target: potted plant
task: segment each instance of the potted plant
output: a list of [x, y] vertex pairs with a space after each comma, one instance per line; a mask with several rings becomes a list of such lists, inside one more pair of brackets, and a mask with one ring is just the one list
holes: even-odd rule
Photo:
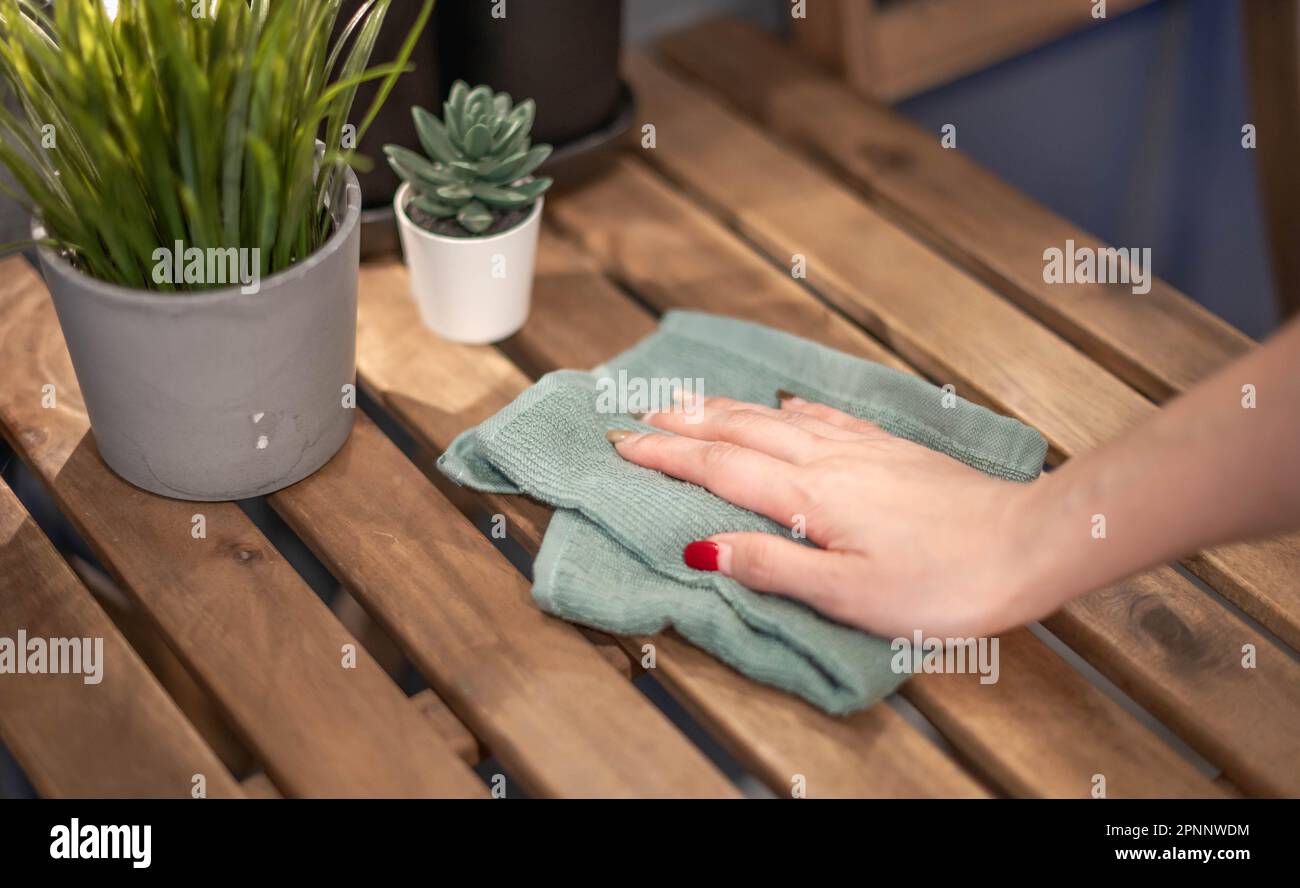
[[463, 81], [456, 81], [444, 106], [444, 120], [417, 106], [411, 111], [425, 156], [396, 144], [384, 147], [390, 164], [403, 181], [394, 201], [414, 296], [425, 324], [438, 335], [460, 342], [484, 343], [502, 340], [520, 329], [527, 318], [544, 195], [553, 181], [531, 175], [551, 154], [551, 146], [530, 144], [536, 105], [529, 99], [515, 105], [509, 95], [481, 85], [472, 89]]
[[[334, 43], [329, 40], [342, 0], [119, 0], [59, 0], [50, 13], [31, 0], [0, 0], [0, 81], [17, 94], [22, 112], [0, 111], [0, 158], [22, 188], [15, 196], [32, 211], [41, 262], [101, 456], [114, 471], [138, 487], [183, 500], [230, 500], [265, 494], [293, 483], [321, 467], [346, 441], [354, 417], [355, 340], [360, 190], [351, 167], [357, 145], [401, 73], [434, 5], [427, 1], [396, 62], [369, 69], [369, 59], [392, 0], [378, 0], [361, 8]], [[373, 80], [382, 84], [365, 117], [354, 127], [348, 119], [358, 86]]]

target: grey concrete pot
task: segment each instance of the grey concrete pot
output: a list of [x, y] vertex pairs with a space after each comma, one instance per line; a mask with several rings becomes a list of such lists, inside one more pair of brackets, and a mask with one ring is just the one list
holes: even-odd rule
[[125, 288], [90, 279], [49, 249], [41, 249], [41, 260], [101, 456], [116, 473], [138, 487], [169, 497], [199, 501], [235, 500], [267, 494], [295, 483], [323, 466], [346, 441], [353, 423], [354, 386], [361, 193], [355, 176], [348, 172], [347, 202], [335, 233], [321, 249], [293, 267], [262, 280], [260, 292], [245, 295], [239, 286], [190, 294], [165, 294]]

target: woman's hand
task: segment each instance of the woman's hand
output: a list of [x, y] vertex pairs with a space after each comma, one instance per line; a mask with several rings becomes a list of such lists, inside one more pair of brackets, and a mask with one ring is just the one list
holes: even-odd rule
[[[885, 637], [911, 636], [918, 629], [927, 636], [952, 637], [992, 633], [1040, 617], [1020, 593], [1015, 582], [1028, 485], [992, 478], [948, 457], [829, 407], [785, 397], [779, 410], [720, 398], [707, 398], [701, 411], [651, 413], [642, 420], [673, 435], [610, 433], [620, 454], [629, 461], [705, 487], [716, 495], [792, 528], [790, 538], [760, 533], [721, 534], [688, 546], [684, 556], [691, 567], [722, 572], [752, 589], [799, 599], [827, 616]], [[817, 548], [794, 541], [801, 531]]]
[[719, 399], [705, 400], [702, 423], [673, 412], [648, 415], [646, 422], [676, 435], [611, 433], [622, 456], [634, 462], [701, 485], [722, 497], [800, 531], [819, 549], [768, 534], [723, 534], [687, 547], [687, 562], [702, 569], [716, 569], [755, 589], [797, 598], [833, 618], [883, 636], [960, 637], [992, 633], [1045, 616], [1073, 598], [1161, 563], [1213, 546], [1300, 529], [1300, 318], [1121, 436], [1029, 485], [998, 480], [831, 408], [789, 398], [780, 410]]

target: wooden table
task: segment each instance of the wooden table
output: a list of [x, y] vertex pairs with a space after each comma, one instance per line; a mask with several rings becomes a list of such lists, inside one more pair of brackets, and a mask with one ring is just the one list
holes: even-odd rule
[[[6, 488], [0, 491], [0, 634], [103, 636], [114, 670], [93, 690], [74, 676], [0, 678], [0, 734], [42, 795], [189, 795], [200, 773], [208, 795], [489, 795], [492, 782], [470, 768], [489, 754], [529, 795], [732, 796], [741, 791], [635, 684], [645, 644], [656, 646], [651, 677], [772, 794], [820, 796], [1088, 796], [1104, 775], [1107, 796], [1300, 795], [1300, 548], [1295, 537], [1207, 552], [1080, 599], [1036, 627], [1002, 636], [1000, 682], [982, 686], [975, 675], [919, 675], [894, 699], [849, 718], [832, 718], [781, 692], [753, 683], [676, 637], [610, 639], [542, 615], [531, 602], [528, 581], [478, 528], [502, 514], [513, 542], [535, 553], [550, 511], [521, 497], [480, 496], [448, 486], [429, 465], [457, 433], [500, 409], [544, 371], [594, 365], [653, 330], [658, 312], [681, 306], [754, 319], [926, 377], [1040, 429], [1060, 462], [1127, 430], [1253, 343], [1162, 282], [1144, 297], [1119, 288], [1043, 284], [1041, 251], [1050, 245], [1098, 243], [883, 107], [867, 103], [748, 26], [719, 22], [682, 32], [625, 65], [655, 145], [634, 141], [605, 178], [549, 201], [529, 325], [497, 349], [444, 343], [418, 324], [403, 266], [395, 259], [362, 268], [359, 332], [359, 381], [404, 440], [405, 452], [363, 414], [346, 448], [318, 474], [268, 498], [269, 504], [398, 646], [432, 688], [410, 699], [236, 504], [191, 504], [154, 497], [118, 480], [98, 458], [51, 305], [38, 276], [19, 259], [0, 267], [0, 422], [9, 441], [131, 601], [116, 624]], [[163, 671], [126, 641], [132, 613], [180, 665]], [[213, 701], [228, 735], [180, 706], [182, 687]], [[237, 766], [218, 738], [231, 735], [252, 754], [252, 768]], [[41, 406], [46, 384], [57, 386], [57, 408]], [[194, 514], [205, 514], [206, 539], [191, 535]], [[807, 279], [789, 273], [796, 253], [806, 261]], [[1243, 646], [1254, 646], [1256, 668], [1243, 668]], [[355, 644], [356, 668], [339, 667]]]

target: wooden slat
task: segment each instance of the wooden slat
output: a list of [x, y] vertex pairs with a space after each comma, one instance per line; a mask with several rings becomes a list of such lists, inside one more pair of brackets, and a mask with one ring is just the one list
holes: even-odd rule
[[[437, 695], [430, 688], [413, 695], [411, 702], [422, 715], [429, 720], [435, 730], [458, 756], [469, 765], [476, 765], [487, 757], [486, 751], [473, 735]], [[246, 797], [261, 799], [279, 799], [283, 797], [265, 772], [259, 772], [242, 780], [240, 785]]]
[[[343, 646], [356, 642], [234, 503], [196, 504], [165, 499], [137, 489], [113, 475], [97, 455], [72, 367], [47, 293], [34, 271], [19, 258], [0, 263], [0, 361], [7, 382], [0, 394], [0, 421], [9, 440], [120, 585], [156, 623], [184, 663], [221, 704], [285, 794], [311, 796], [356, 794], [485, 796], [485, 786], [445, 745], [392, 681], [358, 645], [356, 669], [342, 669]], [[192, 515], [205, 515], [207, 539], [192, 538]], [[42, 408], [42, 386], [56, 385], [57, 408]]]
[[[1281, 650], [1169, 569], [1165, 568], [1072, 602], [1047, 621], [1047, 626], [1212, 761], [1255, 792], [1294, 795], [1300, 790], [1300, 773], [1293, 765], [1300, 720], [1300, 667]], [[823, 304], [639, 163], [624, 159], [609, 175], [579, 192], [547, 203], [549, 216], [576, 237], [613, 277], [657, 311], [689, 307], [747, 318], [802, 335], [852, 354], [908, 370], [857, 326]], [[567, 299], [607, 330], [636, 325], [600, 301], [596, 288], [576, 286], [572, 275], [554, 298], [541, 289], [534, 320], [543, 315], [549, 299]], [[936, 723], [950, 717], [936, 708], [947, 685], [913, 680], [907, 687], [907, 695], [926, 694], [917, 704]], [[540, 353], [550, 341], [560, 350], [577, 347], [559, 322], [535, 339]], [[1254, 644], [1262, 658], [1259, 670], [1241, 669], [1241, 644]], [[1015, 766], [1017, 740], [1000, 739], [985, 720], [989, 741], [1008, 743], [1005, 755]], [[1004, 682], [1033, 681], [1011, 666], [1004, 646]], [[975, 702], [970, 715], [1000, 706], [998, 701]], [[1053, 770], [1042, 762], [1043, 773], [1071, 778], [1069, 769]], [[1063, 717], [1087, 738], [1093, 729]], [[1016, 662], [1033, 663], [1039, 658], [1029, 652]]]
[[190, 723], [232, 774], [245, 773], [256, 764], [252, 753], [227, 721], [219, 706], [176, 656], [147, 614], [136, 607], [105, 572], [75, 552], [64, 552], [69, 565], [125, 639]]
[[[1000, 637], [1000, 680], [996, 686], [982, 686], [970, 676], [926, 675], [913, 678], [902, 690], [963, 754], [1007, 792], [1015, 795], [1086, 796], [1093, 773], [1107, 773], [1112, 795], [1217, 795], [1211, 783], [1025, 630], [1015, 630]], [[548, 203], [552, 219], [578, 239], [612, 275], [656, 309], [690, 308], [743, 317], [808, 337], [907, 372], [915, 372], [850, 323], [814, 299], [635, 161], [627, 158], [603, 178], [579, 192]], [[528, 338], [551, 365], [593, 365], [610, 355], [601, 337], [567, 333], [578, 309], [600, 327], [644, 334], [654, 328], [651, 316], [598, 279], [580, 287], [571, 271], [555, 300], [545, 290], [536, 298], [529, 324], [515, 339]]]
[[639, 655], [644, 645], [653, 644], [656, 657], [654, 673], [693, 716], [709, 728], [730, 752], [780, 797], [790, 797], [796, 778], [801, 778], [807, 798], [916, 797], [960, 798], [983, 797], [988, 793], [967, 772], [883, 702], [846, 718], [833, 717], [780, 690], [751, 681], [707, 653], [670, 632], [647, 638], [624, 638], [629, 651]]
[[916, 677], [905, 689], [907, 698], [966, 756], [979, 763], [992, 780], [1015, 796], [1089, 798], [1097, 774], [1105, 777], [1107, 798], [1224, 798], [1222, 789], [1028, 631], [1020, 628], [1000, 635], [1000, 680], [984, 686], [975, 674]]
[[[875, 333], [926, 375], [1041, 430], [1057, 457], [1079, 455], [1152, 417], [1156, 407], [1067, 343], [890, 222], [818, 170], [790, 154], [716, 102], [638, 54], [627, 65], [639, 97], [642, 119], [655, 122], [658, 147], [643, 152], [644, 157], [701, 199], [773, 259], [785, 266], [796, 253], [806, 257], [808, 282], [830, 302]], [[1215, 580], [1218, 590], [1296, 649], [1300, 643], [1300, 535], [1292, 534], [1274, 543], [1240, 545], [1204, 553], [1188, 565]]]
[[[745, 678], [667, 634], [651, 640], [624, 639], [628, 651], [639, 662], [643, 642], [657, 645], [656, 675], [704, 723], [728, 743], [733, 752], [779, 794], [788, 794], [794, 774], [803, 774], [813, 794], [959, 796], [981, 795], [984, 791], [936, 747], [887, 707], [875, 707], [848, 720], [835, 719]], [[360, 298], [359, 365], [361, 382], [418, 440], [435, 449], [443, 450], [457, 433], [508, 404], [531, 381], [502, 354], [493, 348], [462, 346], [439, 339], [421, 325], [411, 298], [406, 271], [398, 262], [363, 266]], [[521, 544], [535, 553], [549, 513], [522, 497], [491, 497], [489, 507], [505, 516], [512, 536], [522, 527]], [[534, 298], [573, 291], [574, 279], [549, 264], [553, 255], [549, 236], [540, 256]], [[611, 326], [602, 332], [612, 350], [627, 337]]]
[[612, 636], [590, 628], [579, 626], [579, 631], [593, 646], [602, 657], [622, 675], [625, 679], [632, 680], [641, 674], [642, 670], [638, 664], [634, 663], [617, 639]]
[[[864, 63], [870, 54], [864, 52], [853, 52], [853, 48], [864, 48], [869, 42], [869, 28], [873, 27], [876, 10], [874, 2], [867, 3], [855, 2], [847, 3], [842, 0], [830, 0], [815, 6], [811, 15], [793, 19], [790, 26], [792, 39], [801, 51], [809, 55], [824, 67], [840, 76], [849, 76], [848, 55], [854, 54]], [[863, 78], [854, 77], [855, 81], [861, 82]], [[853, 33], [846, 33], [851, 28]]]
[[[422, 327], [407, 294], [405, 278], [395, 273], [391, 262], [362, 266], [358, 337], [358, 371], [360, 384], [423, 443], [440, 453], [462, 430], [485, 420], [510, 402], [526, 383], [526, 377], [492, 348], [460, 348], [430, 335], [409, 332], [411, 327]], [[550, 517], [550, 510], [525, 498], [485, 495], [480, 497], [489, 514], [510, 514], [510, 535], [534, 552], [539, 547]]]
[[5, 484], [0, 481], [0, 635], [15, 642], [19, 628], [31, 639], [92, 639], [92, 644], [102, 644], [98, 683], [87, 684], [82, 674], [0, 674], [0, 735], [35, 788], [43, 797], [157, 797], [190, 798], [196, 775], [203, 775], [207, 798], [238, 797], [242, 794], [228, 771], [187, 720]]
[[276, 786], [266, 774], [259, 772], [241, 781], [241, 787], [245, 795], [249, 798], [266, 800], [279, 799], [283, 798]]
[[1073, 240], [1080, 248], [1106, 245], [1012, 187], [958, 151], [941, 147], [937, 133], [928, 133], [882, 104], [856, 97], [847, 87], [751, 25], [725, 19], [673, 34], [660, 43], [665, 59], [723, 96], [736, 107], [820, 161], [901, 226], [915, 232], [993, 288], [1007, 296], [1149, 397], [1163, 400], [1202, 379], [1251, 347], [1251, 340], [1161, 280], [1153, 280], [1150, 294], [1135, 295], [1126, 288], [1083, 284], [1049, 284], [1043, 281], [1044, 249]]
[[475, 765], [487, 757], [487, 752], [476, 738], [437, 694], [431, 689], [426, 689], [414, 695], [411, 699], [418, 710], [433, 724], [435, 729], [453, 751], [470, 766]]
[[337, 456], [311, 477], [269, 497], [271, 504], [406, 652], [437, 692], [533, 796], [723, 796], [737, 793], [731, 783], [571, 625], [542, 614], [532, 603], [527, 582], [478, 530], [457, 511], [365, 415], [359, 415], [351, 437]]
[[[424, 716], [452, 750], [469, 766], [476, 765], [487, 757], [487, 752], [473, 735], [438, 696], [429, 688], [411, 697], [411, 704]], [[251, 798], [278, 799], [283, 797], [268, 776], [263, 771], [242, 779], [240, 786], [245, 794]]]

